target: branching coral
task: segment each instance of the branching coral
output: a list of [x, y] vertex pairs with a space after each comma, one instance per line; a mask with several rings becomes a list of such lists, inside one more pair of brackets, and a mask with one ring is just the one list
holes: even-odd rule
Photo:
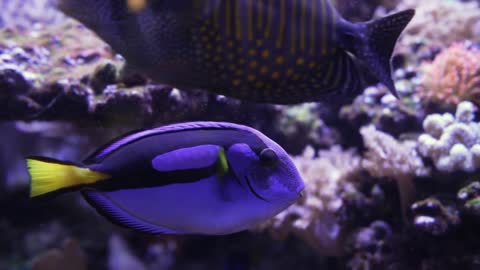
[[403, 213], [405, 215], [406, 210], [413, 201], [415, 192], [413, 176], [426, 175], [428, 172], [419, 156], [415, 150], [416, 143], [412, 141], [399, 142], [390, 135], [386, 133], [376, 130], [374, 126], [362, 127], [360, 132], [363, 137], [367, 150], [362, 161], [362, 167], [375, 177], [388, 177], [396, 180], [398, 185]]
[[475, 105], [467, 101], [458, 104], [455, 117], [451, 113], [439, 114], [432, 114], [426, 117], [423, 123], [423, 127], [425, 131], [418, 139], [418, 150], [421, 155], [432, 159], [437, 169], [444, 172], [450, 172], [460, 170], [470, 172], [480, 168], [480, 123], [474, 121]]
[[411, 44], [416, 41], [422, 41], [430, 45], [440, 45], [447, 46], [454, 42], [465, 40], [480, 41], [480, 10], [478, 4], [474, 1], [470, 2], [466, 2], [447, 0], [430, 0], [426, 1], [410, 0], [404, 0], [397, 8], [401, 10], [408, 8], [412, 8], [416, 9], [416, 15], [409, 24], [401, 41], [404, 44]]
[[417, 91], [419, 95], [424, 102], [430, 102], [447, 105], [455, 105], [464, 100], [468, 100], [480, 102], [480, 51], [476, 49], [469, 49], [465, 44], [454, 44], [438, 55], [432, 63], [425, 63], [420, 67], [423, 72], [423, 77]]
[[309, 147], [305, 150], [302, 156], [295, 157], [294, 161], [298, 168], [305, 182], [305, 196], [303, 200], [295, 204], [285, 211], [279, 214], [265, 225], [271, 228], [274, 235], [280, 236], [293, 232], [316, 249], [322, 254], [331, 255], [339, 255], [342, 251], [342, 244], [343, 236], [341, 226], [336, 218], [335, 213], [339, 210], [343, 203], [341, 198], [338, 194], [343, 191], [348, 192], [354, 192], [355, 188], [349, 180], [356, 177], [354, 176], [360, 172], [360, 159], [353, 150], [342, 150], [339, 146], [335, 146], [328, 150], [319, 151], [318, 158], [314, 158], [315, 154], [313, 148]]
[[400, 142], [388, 134], [377, 130], [372, 126], [367, 126], [360, 130], [367, 150], [362, 161], [362, 167], [375, 177], [386, 177], [395, 179], [399, 176], [403, 175], [414, 176], [420, 176], [425, 175], [428, 173], [421, 159], [417, 154], [415, 150], [416, 143], [413, 141], [408, 141]]

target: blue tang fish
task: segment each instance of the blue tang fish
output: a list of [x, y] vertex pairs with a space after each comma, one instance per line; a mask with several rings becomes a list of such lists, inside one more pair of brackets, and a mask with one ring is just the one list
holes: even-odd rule
[[237, 124], [216, 122], [191, 122], [166, 126], [134, 133], [116, 140], [97, 151], [80, 164], [77, 164], [38, 157], [27, 158], [27, 164], [31, 178], [31, 197], [37, 197], [48, 194], [79, 190], [89, 203], [112, 222], [142, 232], [157, 234], [208, 234], [217, 235], [228, 234], [247, 229], [279, 213], [298, 199], [304, 187], [303, 181], [289, 156], [280, 146], [257, 130]]
[[283, 104], [328, 100], [331, 96], [352, 98], [365, 87], [365, 73], [372, 75], [397, 95], [391, 75], [391, 56], [398, 37], [414, 15], [414, 10], [406, 10], [374, 21], [354, 23], [345, 20], [328, 0], [152, 0], [148, 1], [106, 0], [59, 0], [58, 7], [66, 14], [78, 20], [94, 31], [117, 52], [124, 56], [127, 61], [127, 70], [139, 71], [159, 83], [185, 89], [204, 89], [215, 93], [250, 101]]

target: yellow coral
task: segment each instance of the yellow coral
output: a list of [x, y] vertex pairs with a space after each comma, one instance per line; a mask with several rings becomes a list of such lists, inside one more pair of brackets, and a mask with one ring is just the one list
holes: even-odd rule
[[429, 102], [453, 106], [464, 100], [469, 100], [480, 104], [480, 51], [475, 49], [468, 49], [465, 45], [456, 43], [451, 46], [438, 55], [432, 63], [424, 63], [420, 68], [423, 73], [423, 77], [417, 91], [421, 99], [425, 102]]

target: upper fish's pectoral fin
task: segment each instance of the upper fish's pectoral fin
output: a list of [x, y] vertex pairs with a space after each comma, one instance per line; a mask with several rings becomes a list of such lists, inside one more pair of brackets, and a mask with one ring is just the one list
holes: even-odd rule
[[90, 189], [82, 191], [82, 194], [89, 204], [93, 206], [100, 214], [104, 216], [108, 219], [114, 224], [141, 232], [151, 234], [182, 234], [182, 233], [159, 225], [157, 224], [153, 224], [137, 216], [133, 213], [130, 213], [122, 208], [115, 204], [115, 202], [108, 198], [108, 196], [102, 192]]

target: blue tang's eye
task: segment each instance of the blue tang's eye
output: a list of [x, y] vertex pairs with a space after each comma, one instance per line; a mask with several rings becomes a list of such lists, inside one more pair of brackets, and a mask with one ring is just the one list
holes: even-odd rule
[[278, 163], [278, 158], [277, 154], [273, 150], [269, 148], [266, 148], [262, 150], [260, 154], [260, 161], [263, 166], [267, 166], [270, 167]]

